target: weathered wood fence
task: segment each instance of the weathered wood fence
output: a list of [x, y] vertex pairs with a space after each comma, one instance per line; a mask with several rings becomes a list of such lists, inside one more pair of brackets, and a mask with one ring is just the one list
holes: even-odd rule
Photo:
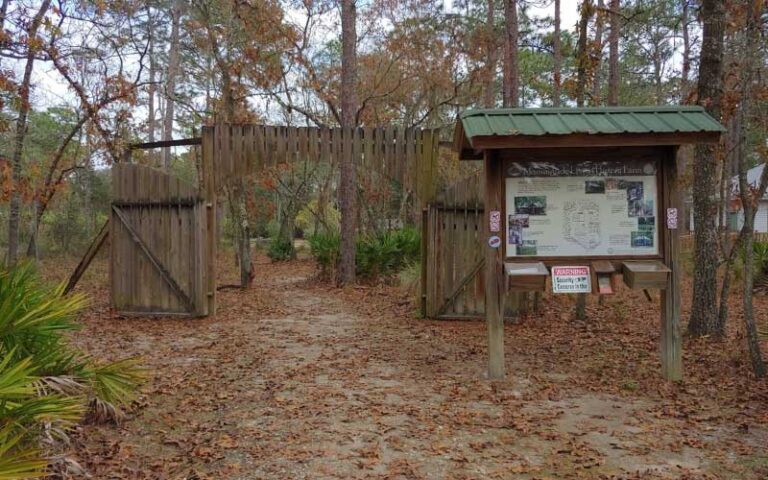
[[222, 124], [204, 128], [202, 141], [204, 162], [207, 155], [214, 167], [213, 178], [217, 192], [237, 178], [260, 172], [263, 168], [283, 163], [307, 161], [339, 166], [343, 158], [351, 157], [362, 174], [375, 172], [401, 184], [404, 190], [412, 193], [424, 206], [436, 194], [437, 161], [439, 141], [438, 131], [413, 128], [366, 128], [289, 127], [234, 124]]
[[483, 193], [481, 177], [477, 174], [463, 180], [442, 191], [425, 209], [422, 230], [423, 239], [422, 272], [422, 310], [427, 318], [480, 318], [484, 313], [485, 300], [482, 251], [484, 211]]
[[211, 259], [206, 252], [206, 228], [205, 207], [197, 189], [182, 182], [176, 177], [143, 165], [119, 163], [112, 166], [112, 199], [110, 224], [111, 254], [111, 291], [113, 304], [117, 311], [124, 314], [151, 314], [203, 316], [209, 312], [209, 296], [206, 265]]
[[173, 176], [148, 167], [127, 162], [113, 165], [113, 196], [109, 233], [112, 243], [111, 271], [113, 306], [122, 313], [169, 314], [200, 316], [214, 314], [216, 310], [216, 249], [217, 245], [216, 206], [219, 194], [233, 182], [278, 164], [306, 161], [338, 166], [342, 159], [352, 159], [361, 175], [375, 173], [400, 184], [405, 192], [414, 199], [414, 207], [420, 210], [435, 196], [439, 137], [437, 130], [390, 128], [344, 128], [280, 127], [234, 124], [220, 124], [203, 128], [202, 138], [139, 145], [135, 148], [161, 148], [169, 145], [202, 145], [199, 190], [183, 183]]

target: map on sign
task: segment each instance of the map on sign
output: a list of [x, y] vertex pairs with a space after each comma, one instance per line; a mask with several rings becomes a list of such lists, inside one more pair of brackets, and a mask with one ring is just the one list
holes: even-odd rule
[[554, 293], [591, 293], [591, 280], [589, 267], [583, 266], [553, 266], [551, 271], [552, 273], [552, 287]]
[[576, 243], [584, 248], [588, 250], [593, 250], [599, 246], [601, 241], [600, 214], [599, 204], [594, 201], [581, 199], [579, 200], [569, 201], [565, 202], [563, 209], [563, 233], [566, 240]]
[[655, 161], [621, 161], [547, 162], [513, 162], [506, 168], [506, 257], [598, 256], [658, 255], [658, 214], [657, 165]]

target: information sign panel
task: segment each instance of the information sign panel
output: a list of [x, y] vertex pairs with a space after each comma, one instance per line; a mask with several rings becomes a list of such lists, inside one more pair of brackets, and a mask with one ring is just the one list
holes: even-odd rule
[[657, 165], [655, 161], [585, 161], [573, 163], [553, 162], [514, 162], [506, 167], [506, 257], [604, 256], [654, 256], [659, 254]]

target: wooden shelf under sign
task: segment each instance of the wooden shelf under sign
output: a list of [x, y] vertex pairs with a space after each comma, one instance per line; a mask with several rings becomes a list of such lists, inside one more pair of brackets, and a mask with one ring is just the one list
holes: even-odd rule
[[505, 272], [507, 280], [508, 289], [514, 291], [544, 291], [546, 288], [546, 280], [549, 275], [549, 272], [543, 262], [527, 263], [505, 262]]
[[606, 260], [602, 260], [592, 262], [591, 266], [596, 278], [595, 286], [592, 292], [604, 295], [614, 294], [617, 289], [617, 281], [618, 273], [611, 262]]
[[666, 289], [668, 276], [672, 271], [660, 261], [626, 261], [622, 263], [624, 279], [625, 283], [632, 289]]

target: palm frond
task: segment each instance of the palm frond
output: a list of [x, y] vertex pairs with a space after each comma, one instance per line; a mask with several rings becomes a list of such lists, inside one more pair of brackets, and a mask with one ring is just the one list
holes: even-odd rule
[[20, 444], [24, 441], [25, 433], [13, 433], [11, 426], [7, 426], [0, 431], [0, 480], [19, 480], [39, 478], [45, 476], [45, 468], [48, 462], [40, 456], [39, 451], [33, 448], [18, 448]]
[[137, 386], [146, 379], [146, 371], [139, 366], [137, 358], [129, 358], [110, 363], [92, 366], [83, 374], [83, 378], [89, 381], [94, 394], [100, 400], [118, 405], [123, 405], [128, 403], [134, 398]]

